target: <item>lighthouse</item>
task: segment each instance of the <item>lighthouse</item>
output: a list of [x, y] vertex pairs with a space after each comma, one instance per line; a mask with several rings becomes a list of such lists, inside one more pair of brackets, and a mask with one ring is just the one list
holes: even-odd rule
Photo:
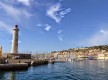
[[0, 58], [2, 58], [2, 47], [0, 47]]
[[13, 35], [12, 44], [11, 53], [16, 54], [18, 54], [18, 34], [19, 30], [18, 25], [15, 25], [14, 29], [13, 30]]

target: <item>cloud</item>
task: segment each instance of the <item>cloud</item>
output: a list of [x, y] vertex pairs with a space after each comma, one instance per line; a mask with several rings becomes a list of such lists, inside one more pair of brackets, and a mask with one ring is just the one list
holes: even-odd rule
[[20, 21], [21, 16], [22, 17], [28, 18], [32, 15], [24, 9], [18, 9], [14, 7], [11, 5], [0, 2], [0, 5], [5, 12], [12, 17], [19, 21]]
[[62, 42], [63, 42], [63, 38], [62, 35], [58, 35], [58, 39]]
[[60, 22], [61, 18], [57, 16], [57, 12], [60, 11], [61, 4], [60, 3], [56, 3], [58, 4], [55, 4], [51, 6], [50, 7], [47, 11], [47, 15], [53, 19], [58, 23]]
[[98, 32], [94, 35], [93, 35], [89, 41], [91, 45], [100, 45], [108, 43], [108, 31], [106, 30], [101, 30]]
[[63, 35], [62, 34], [63, 30], [58, 30], [57, 34], [58, 32], [58, 38], [62, 43], [63, 41]]
[[61, 21], [65, 14], [69, 13], [71, 10], [70, 8], [62, 10], [64, 9], [60, 8], [62, 7], [61, 4], [62, 3], [58, 3], [51, 5], [47, 11], [47, 16], [48, 16], [53, 19], [58, 23]]
[[92, 46], [99, 45], [103, 45], [108, 44], [108, 30], [107, 30], [102, 29], [98, 31], [89, 38], [80, 42], [80, 45], [87, 46]]
[[51, 27], [49, 24], [45, 24], [45, 28], [43, 28], [47, 31], [50, 31]]
[[66, 10], [60, 12], [59, 15], [62, 19], [63, 18], [65, 14], [69, 13], [71, 10], [69, 7], [68, 9], [64, 9]]
[[64, 30], [58, 30], [58, 34], [61, 34], [63, 31]]
[[42, 24], [38, 24], [35, 26], [42, 27]]
[[26, 6], [29, 6], [30, 4], [30, 0], [16, 0]]
[[[42, 31], [44, 29], [44, 31], [50, 31], [52, 28], [52, 26], [48, 24], [38, 24], [35, 26], [38, 26]], [[44, 32], [42, 32], [42, 33], [43, 33]]]
[[11, 26], [7, 24], [2, 21], [0, 21], [0, 30], [2, 30], [11, 34], [12, 34], [12, 27]]
[[106, 31], [102, 29], [103, 30], [100, 30], [101, 33], [106, 34], [107, 34], [107, 31]]

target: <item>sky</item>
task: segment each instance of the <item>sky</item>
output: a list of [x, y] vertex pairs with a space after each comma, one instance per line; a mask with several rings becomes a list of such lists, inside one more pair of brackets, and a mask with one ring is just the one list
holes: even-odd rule
[[12, 37], [12, 30], [17, 23], [19, 26], [19, 42], [18, 40], [19, 48], [19, 52], [29, 51], [33, 51], [34, 53], [37, 51], [56, 51], [70, 49], [70, 48], [85, 47], [99, 45], [107, 45], [108, 43], [108, 0], [0, 0], [0, 46], [4, 47], [3, 48], [3, 52], [9, 52], [11, 51]]

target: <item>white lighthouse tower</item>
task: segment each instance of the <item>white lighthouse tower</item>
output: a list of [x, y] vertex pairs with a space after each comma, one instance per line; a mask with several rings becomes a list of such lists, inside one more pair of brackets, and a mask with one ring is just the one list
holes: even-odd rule
[[15, 25], [14, 30], [13, 28], [13, 33], [12, 46], [11, 53], [16, 54], [18, 53], [18, 34], [19, 30], [18, 25]]

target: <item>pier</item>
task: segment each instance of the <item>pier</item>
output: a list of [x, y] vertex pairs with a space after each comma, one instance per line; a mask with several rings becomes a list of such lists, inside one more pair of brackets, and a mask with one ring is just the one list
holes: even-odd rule
[[0, 64], [0, 71], [6, 71], [9, 70], [7, 71], [19, 70], [23, 70], [28, 69], [28, 64], [26, 63], [10, 63], [8, 64]]
[[[31, 66], [36, 66], [48, 64], [48, 61], [46, 60], [40, 60], [26, 59], [8, 59], [4, 61], [2, 61], [0, 62], [4, 62], [0, 64], [0, 71], [5, 71], [9, 70], [13, 71], [14, 70], [23, 70], [27, 69]], [[5, 62], [6, 61], [8, 62]]]

